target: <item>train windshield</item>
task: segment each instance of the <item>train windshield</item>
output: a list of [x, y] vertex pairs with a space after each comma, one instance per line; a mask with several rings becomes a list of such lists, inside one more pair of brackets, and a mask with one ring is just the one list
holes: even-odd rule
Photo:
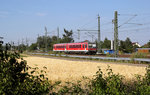
[[96, 48], [96, 44], [89, 44], [89, 46], [88, 44], [89, 48]]

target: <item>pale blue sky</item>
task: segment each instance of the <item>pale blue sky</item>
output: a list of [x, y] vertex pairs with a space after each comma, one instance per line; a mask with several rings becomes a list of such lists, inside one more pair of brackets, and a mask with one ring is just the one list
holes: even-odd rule
[[[81, 34], [81, 39], [77, 40], [77, 29], [93, 29], [97, 30], [97, 15], [99, 14], [101, 18], [101, 37], [102, 41], [106, 36], [109, 40], [113, 39], [113, 26], [111, 22], [114, 17], [114, 11], [118, 11], [119, 14], [118, 19], [119, 25], [123, 25], [119, 28], [119, 39], [125, 41], [126, 37], [130, 37], [133, 42], [138, 42], [142, 45], [146, 43], [150, 40], [150, 0], [0, 0], [0, 36], [4, 36], [4, 41], [7, 42], [14, 41], [16, 44], [20, 39], [20, 43], [23, 38], [24, 42], [27, 37], [30, 42], [35, 42], [38, 34], [40, 35], [44, 35], [44, 27], [46, 26], [48, 30], [50, 36], [57, 35], [57, 34], [56, 30], [58, 26], [60, 29], [60, 36], [62, 36], [63, 30], [65, 28], [68, 30], [73, 30], [74, 34], [74, 38], [76, 41], [82, 41], [87, 39], [91, 41], [92, 40], [91, 35], [94, 35], [94, 41], [97, 37], [97, 32], [92, 32], [88, 33], [87, 31], [83, 31]], [[122, 24], [129, 20], [128, 19], [132, 18], [134, 14], [138, 15], [135, 17], [130, 21], [127, 23], [135, 23], [133, 24]]]

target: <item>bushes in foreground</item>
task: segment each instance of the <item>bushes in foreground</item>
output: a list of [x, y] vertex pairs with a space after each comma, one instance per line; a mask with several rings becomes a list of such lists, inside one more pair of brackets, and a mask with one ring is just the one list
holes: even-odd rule
[[[19, 54], [15, 53], [9, 53], [6, 51], [2, 51], [1, 49], [0, 54], [0, 95], [23, 95], [44, 94], [49, 92], [50, 83], [48, 81], [44, 76], [42, 73], [38, 75], [31, 75], [35, 72], [36, 72], [36, 68], [32, 68], [28, 66], [27, 67], [27, 62], [25, 60], [21, 59]], [[28, 69], [32, 70], [31, 71], [31, 72], [28, 72]], [[31, 74], [29, 73], [33, 73]]]
[[[47, 73], [45, 71], [41, 70], [41, 72], [37, 72], [37, 68], [32, 68], [28, 66], [26, 61], [20, 58], [20, 55], [16, 53], [9, 53], [6, 51], [0, 51], [0, 94], [5, 95], [5, 94], [12, 95], [22, 95], [35, 94], [39, 95], [43, 94], [62, 95], [89, 95], [106, 95], [104, 94], [111, 95], [129, 95], [127, 94], [134, 95], [150, 95], [150, 65], [146, 68], [146, 72], [145, 76], [141, 76], [137, 75], [135, 80], [132, 82], [124, 82], [124, 76], [122, 76], [118, 74], [114, 74], [112, 70], [109, 66], [106, 74], [103, 74], [103, 73], [99, 67], [99, 69], [96, 73], [96, 75], [91, 79], [84, 77], [83, 80], [77, 81], [77, 83], [72, 82], [68, 82], [64, 85], [61, 84], [61, 82], [56, 82], [52, 85], [44, 75], [43, 73]], [[27, 70], [30, 69], [30, 72]]]
[[[131, 82], [127, 81], [125, 82], [124, 76], [122, 76], [118, 74], [114, 74], [111, 68], [109, 67], [108, 67], [106, 76], [105, 73], [104, 75], [100, 68], [99, 69], [96, 73], [96, 74], [93, 79], [85, 78], [81, 81], [77, 81], [77, 83], [75, 84], [70, 82], [66, 82], [66, 85], [59, 89], [57, 93], [55, 91], [55, 94], [62, 95], [81, 95], [150, 95], [150, 64], [149, 67], [146, 68], [147, 74], [146, 72], [145, 76], [141, 76], [137, 75], [135, 80]], [[88, 83], [87, 81], [88, 79]], [[82, 83], [83, 82], [85, 83]]]

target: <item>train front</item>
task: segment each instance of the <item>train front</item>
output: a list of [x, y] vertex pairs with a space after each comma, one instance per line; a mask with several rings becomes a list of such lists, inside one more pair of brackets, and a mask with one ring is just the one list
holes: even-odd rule
[[90, 54], [96, 54], [97, 50], [96, 43], [88, 43], [88, 50]]

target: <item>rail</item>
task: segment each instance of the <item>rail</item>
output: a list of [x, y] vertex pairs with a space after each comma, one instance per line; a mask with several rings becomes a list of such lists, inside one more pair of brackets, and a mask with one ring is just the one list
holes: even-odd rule
[[82, 56], [78, 55], [80, 56], [74, 55], [63, 55], [55, 54], [41, 53], [28, 53], [31, 54], [36, 54], [45, 55], [58, 56], [68, 57], [75, 58], [80, 58], [93, 59], [105, 60], [109, 60], [120, 61], [130, 61], [134, 60], [132, 61], [143, 62], [150, 62], [150, 59], [146, 58], [130, 58], [116, 57], [106, 57], [92, 56]]

